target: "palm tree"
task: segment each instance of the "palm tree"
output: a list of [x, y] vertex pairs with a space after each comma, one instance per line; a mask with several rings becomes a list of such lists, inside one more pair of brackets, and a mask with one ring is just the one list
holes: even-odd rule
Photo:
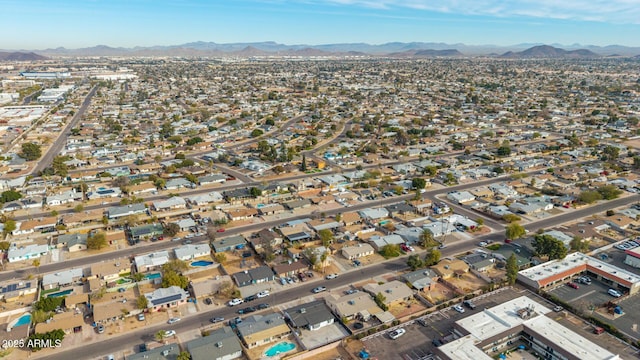
[[156, 340], [161, 341], [165, 338], [166, 335], [166, 331], [164, 330], [159, 330], [155, 335]]

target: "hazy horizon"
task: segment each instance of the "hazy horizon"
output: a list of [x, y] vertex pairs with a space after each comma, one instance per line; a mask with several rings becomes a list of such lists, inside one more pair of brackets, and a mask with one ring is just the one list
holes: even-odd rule
[[517, 0], [506, 2], [499, 0], [444, 0], [435, 5], [430, 0], [247, 0], [212, 2], [204, 0], [129, 0], [97, 1], [63, 0], [53, 3], [37, 0], [3, 0], [3, 21], [0, 26], [6, 35], [0, 42], [0, 48], [10, 50], [38, 50], [61, 47], [72, 49], [102, 45], [113, 47], [144, 47], [177, 45], [199, 41], [221, 43], [247, 43], [271, 41], [289, 45], [317, 45], [343, 43], [383, 44], [390, 42], [431, 42], [452, 44], [510, 46], [521, 44], [563, 44], [640, 46], [640, 0], [578, 0], [559, 2], [552, 0]]

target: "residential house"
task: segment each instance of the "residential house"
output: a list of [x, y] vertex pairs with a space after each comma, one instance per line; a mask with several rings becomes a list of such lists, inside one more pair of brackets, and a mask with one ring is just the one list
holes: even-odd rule
[[289, 277], [294, 276], [299, 273], [305, 272], [309, 270], [311, 265], [306, 259], [302, 259], [298, 261], [292, 261], [288, 263], [274, 265], [273, 270], [276, 275], [280, 277]]
[[198, 180], [200, 184], [200, 185], [204, 185], [217, 184], [215, 183], [221, 184], [225, 182], [226, 182], [227, 177], [223, 174], [211, 174], [213, 175], [208, 175], [199, 177]]
[[287, 202], [286, 201], [283, 205], [284, 207], [290, 210], [294, 210], [298, 209], [307, 208], [311, 206], [311, 201], [308, 199], [301, 199], [299, 200], [295, 200]]
[[414, 288], [419, 291], [429, 291], [435, 288], [438, 281], [438, 276], [433, 270], [429, 269], [421, 269], [402, 275], [402, 279], [408, 284], [409, 284]]
[[291, 242], [300, 241], [308, 241], [313, 238], [311, 228], [310, 230], [306, 223], [297, 223], [297, 224], [290, 226], [285, 227], [281, 227], [279, 230], [286, 239]]
[[605, 221], [606, 224], [619, 231], [627, 230], [631, 226], [629, 225], [635, 224], [635, 220], [625, 215], [619, 214], [614, 215], [606, 218]]
[[196, 244], [198, 245], [187, 244], [174, 249], [175, 257], [180, 260], [187, 261], [192, 260], [196, 258], [202, 257], [209, 256], [211, 250], [208, 244]]
[[354, 260], [368, 256], [373, 255], [375, 251], [373, 246], [365, 243], [361, 243], [356, 246], [346, 246], [342, 247], [341, 252], [344, 257], [349, 260]]
[[107, 210], [107, 219], [115, 219], [131, 215], [142, 214], [148, 214], [148, 212], [145, 204], [141, 203], [135, 203], [137, 204], [132, 204], [121, 206], [112, 207]]
[[214, 203], [223, 201], [224, 197], [218, 192], [214, 192], [216, 191], [206, 194], [196, 195], [184, 197], [188, 202], [196, 206], [203, 206]]
[[381, 292], [385, 298], [384, 302], [388, 307], [408, 301], [413, 297], [413, 291], [402, 281], [395, 280], [383, 284], [371, 283], [364, 286], [363, 289], [374, 297]]
[[152, 203], [153, 209], [156, 211], [165, 211], [169, 210], [182, 209], [186, 208], [186, 203], [185, 199], [179, 196], [174, 196], [166, 200], [156, 201]]
[[49, 206], [57, 206], [65, 204], [71, 203], [82, 200], [83, 194], [76, 192], [75, 187], [71, 189], [66, 191], [59, 194], [50, 195], [46, 197], [46, 204]]
[[226, 213], [230, 220], [235, 221], [237, 221], [249, 219], [254, 217], [258, 215], [259, 213], [257, 209], [253, 208], [236, 208], [234, 209], [230, 209], [226, 211]]
[[16, 222], [16, 229], [12, 231], [12, 235], [16, 236], [20, 235], [29, 234], [36, 232], [49, 232], [54, 231], [56, 226], [58, 222], [57, 217], [46, 217], [33, 220], [21, 221]]
[[283, 237], [278, 233], [270, 229], [264, 228], [259, 231], [252, 237], [248, 240], [251, 245], [256, 252], [260, 253], [265, 246], [269, 246], [274, 249], [283, 242]]
[[41, 245], [37, 244], [29, 244], [31, 245], [22, 246], [18, 247], [13, 244], [8, 250], [7, 256], [9, 263], [27, 260], [35, 259], [48, 254], [49, 250], [49, 246], [45, 244]]
[[194, 188], [195, 186], [194, 184], [187, 180], [183, 178], [172, 178], [174, 179], [169, 179], [165, 184], [165, 189], [170, 190], [176, 190], [182, 188]]
[[8, 281], [0, 285], [0, 299], [6, 303], [13, 302], [17, 301], [20, 297], [36, 293], [37, 291], [37, 281], [33, 280], [14, 280]]
[[180, 347], [176, 344], [168, 344], [146, 350], [148, 351], [136, 353], [126, 356], [126, 360], [177, 360], [181, 352]]
[[51, 318], [45, 322], [37, 323], [35, 326], [35, 333], [46, 333], [55, 330], [60, 329], [68, 333], [81, 331], [83, 326], [89, 326], [85, 322], [83, 314], [72, 311], [66, 311], [68, 312], [57, 313]]
[[263, 315], [252, 315], [244, 318], [242, 322], [237, 325], [237, 332], [245, 345], [249, 349], [271, 343], [282, 339], [286, 337], [291, 333], [291, 329], [286, 324], [283, 317], [278, 313], [271, 313]]
[[350, 226], [352, 225], [359, 224], [360, 223], [362, 219], [358, 213], [356, 212], [347, 212], [343, 214], [342, 213], [341, 219], [342, 223], [346, 226]]
[[265, 205], [258, 208], [260, 215], [273, 215], [281, 213], [285, 211], [285, 210], [284, 206], [278, 203], [272, 203], [270, 204], [265, 204]]
[[383, 312], [378, 306], [369, 293], [365, 292], [357, 292], [355, 293], [341, 296], [334, 294], [326, 298], [328, 307], [340, 318], [349, 320], [358, 319], [364, 321], [368, 321], [370, 317]]
[[71, 234], [63, 234], [58, 236], [57, 241], [57, 247], [66, 247], [69, 252], [75, 252], [87, 249], [87, 244], [88, 234], [84, 233], [75, 233]]
[[447, 198], [459, 204], [462, 204], [471, 202], [475, 200], [475, 196], [470, 193], [471, 192], [465, 191], [460, 192], [458, 191], [454, 191], [447, 194]]
[[177, 224], [180, 230], [181, 231], [186, 232], [184, 231], [188, 231], [193, 228], [195, 229], [197, 226], [196, 222], [191, 218], [184, 218], [177, 221], [172, 222], [176, 224]]
[[259, 266], [261, 267], [254, 268], [247, 270], [242, 271], [231, 275], [233, 279], [239, 287], [247, 286], [252, 284], [256, 284], [274, 280], [275, 278], [274, 274], [271, 268], [267, 266]]
[[130, 243], [135, 243], [143, 239], [149, 239], [153, 237], [163, 235], [164, 230], [161, 224], [157, 223], [147, 224], [133, 227], [129, 227]]
[[134, 264], [138, 273], [140, 273], [155, 270], [159, 270], [161, 266], [169, 261], [169, 255], [167, 251], [161, 251], [157, 252], [144, 255], [141, 255], [134, 257]]
[[157, 189], [156, 187], [153, 183], [149, 182], [144, 182], [146, 183], [142, 183], [133, 185], [129, 185], [127, 189], [127, 193], [131, 195], [137, 195], [142, 194], [151, 193], [158, 190]]
[[216, 239], [210, 242], [210, 244], [214, 252], [217, 253], [231, 251], [237, 248], [240, 249], [246, 246], [247, 242], [245, 238], [241, 235], [236, 235], [234, 236], [226, 237], [224, 238]]
[[122, 257], [114, 260], [100, 262], [96, 263], [92, 263], [90, 267], [90, 276], [87, 278], [94, 278], [101, 279], [107, 282], [116, 281], [120, 276], [131, 272], [131, 263], [127, 257]]
[[455, 276], [459, 277], [469, 272], [469, 267], [464, 261], [457, 259], [453, 259], [445, 258], [437, 264], [432, 266], [431, 269], [439, 276], [443, 279], [449, 279]]
[[232, 360], [242, 357], [242, 347], [235, 332], [228, 326], [223, 327], [209, 332], [209, 335], [194, 339], [186, 343], [186, 347], [191, 357], [191, 360]]
[[110, 188], [100, 188], [94, 191], [88, 192], [86, 195], [89, 200], [101, 199], [112, 198], [120, 197], [122, 194], [121, 189], [117, 187], [114, 187]]
[[369, 209], [364, 209], [360, 211], [359, 212], [360, 217], [361, 215], [361, 218], [366, 219], [373, 222], [389, 217], [389, 212], [384, 208], [367, 208]]
[[177, 307], [178, 305], [186, 303], [189, 296], [189, 293], [177, 286], [172, 286], [167, 288], [161, 288], [157, 289], [152, 292], [144, 294], [148, 302], [147, 308], [151, 311], [158, 311], [161, 309], [166, 308]]
[[82, 268], [74, 268], [54, 273], [46, 274], [42, 277], [42, 288], [45, 290], [49, 290], [71, 285], [75, 282], [79, 280], [83, 277], [83, 272]]
[[326, 326], [333, 324], [335, 320], [335, 318], [330, 309], [322, 300], [317, 300], [312, 302], [295, 306], [284, 310], [284, 314], [294, 329], [305, 329], [314, 331]]
[[382, 237], [378, 236], [373, 236], [368, 240], [376, 251], [380, 251], [383, 247], [390, 244], [393, 245], [399, 245], [404, 243], [404, 239], [400, 236], [395, 234], [383, 236]]

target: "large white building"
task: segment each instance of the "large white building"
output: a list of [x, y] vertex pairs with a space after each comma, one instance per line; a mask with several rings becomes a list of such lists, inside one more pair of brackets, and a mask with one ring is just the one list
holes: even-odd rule
[[441, 359], [464, 360], [490, 360], [495, 355], [512, 348], [517, 341], [524, 343], [528, 351], [533, 351], [543, 358], [551, 360], [561, 359], [572, 360], [617, 360], [621, 358], [553, 320], [546, 316], [551, 310], [527, 297], [523, 296], [454, 322], [454, 332], [460, 338], [435, 348], [435, 352]]

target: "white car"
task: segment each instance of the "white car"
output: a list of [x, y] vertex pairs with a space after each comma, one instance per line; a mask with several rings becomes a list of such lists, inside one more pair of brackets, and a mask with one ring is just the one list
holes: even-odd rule
[[460, 305], [456, 305], [452, 308], [455, 308], [453, 309], [460, 313], [464, 313], [465, 312], [464, 308]]
[[313, 289], [312, 290], [313, 293], [319, 293], [325, 291], [326, 291], [326, 287], [322, 286], [318, 286], [320, 287], [317, 287]]
[[334, 279], [338, 277], [338, 274], [329, 274], [331, 275], [327, 275], [326, 278], [328, 280]]
[[265, 291], [262, 291], [256, 294], [256, 295], [258, 298], [262, 298], [266, 297], [270, 295], [270, 292], [267, 290], [263, 290]]
[[235, 298], [231, 300], [228, 303], [229, 306], [233, 306], [238, 305], [243, 303], [245, 301], [241, 298]]
[[164, 332], [164, 336], [165, 338], [168, 337], [175, 336], [176, 334], [175, 330], [167, 330]]
[[401, 336], [406, 333], [406, 330], [402, 328], [398, 328], [398, 329], [391, 331], [388, 334], [390, 338], [395, 340]]
[[173, 324], [181, 320], [180, 318], [170, 318], [167, 323], [169, 324]]

